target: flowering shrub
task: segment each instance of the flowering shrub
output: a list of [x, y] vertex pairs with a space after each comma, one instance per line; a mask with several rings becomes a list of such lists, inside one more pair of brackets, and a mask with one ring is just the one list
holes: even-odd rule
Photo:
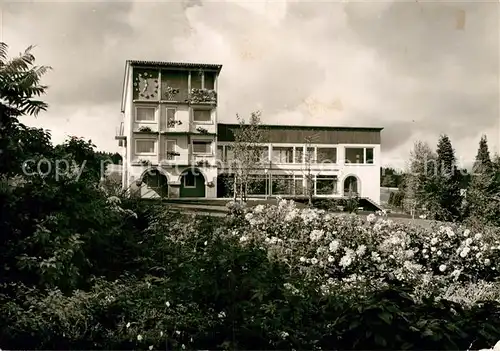
[[346, 279], [395, 280], [402, 283], [423, 284], [438, 283], [443, 285], [458, 281], [481, 280], [494, 280], [498, 278], [500, 266], [500, 242], [495, 236], [479, 233], [473, 233], [468, 229], [454, 225], [434, 227], [430, 230], [393, 222], [384, 218], [385, 213], [371, 214], [364, 220], [360, 217], [347, 215], [337, 216], [322, 210], [297, 208], [292, 201], [280, 200], [277, 206], [266, 206], [260, 205], [245, 211], [244, 217], [248, 227], [240, 239], [242, 244], [251, 243], [265, 247], [271, 259], [287, 263], [297, 272], [312, 280], [322, 284], [322, 288], [327, 292], [330, 282]]
[[[88, 267], [74, 266], [90, 277], [80, 288], [62, 292], [55, 284], [42, 291], [33, 291], [25, 285], [17, 283], [9, 298], [2, 299], [0, 333], [4, 349], [137, 349], [141, 350], [172, 349], [359, 349], [466, 349], [473, 341], [475, 348], [488, 347], [498, 340], [500, 320], [498, 298], [492, 291], [500, 291], [492, 269], [498, 262], [492, 253], [477, 259], [461, 252], [468, 246], [471, 252], [490, 252], [485, 248], [496, 240], [489, 232], [477, 237], [463, 228], [445, 227], [431, 230], [394, 223], [384, 218], [384, 213], [363, 218], [306, 208], [300, 209], [291, 202], [281, 201], [275, 206], [259, 205], [252, 208], [241, 202], [228, 202], [229, 215], [225, 218], [207, 218], [181, 214], [128, 199], [107, 195], [102, 201], [100, 212], [121, 222], [109, 235], [104, 232], [82, 237], [83, 253], [92, 261]], [[466, 295], [460, 284], [468, 284], [481, 290], [485, 303]], [[484, 264], [486, 257], [492, 262]]]

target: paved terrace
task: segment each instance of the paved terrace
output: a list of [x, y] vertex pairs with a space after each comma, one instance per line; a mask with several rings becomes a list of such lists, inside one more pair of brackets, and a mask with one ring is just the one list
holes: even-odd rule
[[[192, 198], [190, 199], [165, 199], [161, 201], [173, 209], [177, 209], [185, 213], [195, 213], [199, 215], [207, 215], [219, 217], [223, 217], [228, 214], [228, 210], [226, 204], [233, 200], [229, 199], [220, 199]], [[425, 227], [429, 227], [433, 221], [420, 219], [412, 219], [409, 215], [401, 214], [394, 214], [390, 213], [386, 216], [395, 222], [416, 224]], [[255, 206], [261, 204], [276, 204], [276, 199], [249, 199], [247, 203], [250, 206]], [[366, 216], [373, 212], [362, 211], [358, 212], [358, 216]], [[300, 203], [296, 203], [297, 207], [306, 209], [307, 205]], [[150, 199], [144, 199], [148, 201], [156, 202], [160, 200]], [[345, 215], [345, 212], [334, 212], [338, 215]]]

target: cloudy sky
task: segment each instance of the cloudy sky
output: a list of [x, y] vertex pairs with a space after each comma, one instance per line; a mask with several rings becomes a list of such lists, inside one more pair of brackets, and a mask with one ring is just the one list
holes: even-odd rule
[[25, 123], [50, 129], [55, 142], [61, 142], [67, 134], [91, 138], [101, 150], [118, 151], [114, 130], [120, 119], [120, 100], [125, 60], [131, 59], [219, 63], [223, 65], [219, 86], [219, 122], [234, 122], [236, 112], [244, 116], [255, 110], [262, 110], [264, 123], [346, 126], [384, 126], [382, 146], [384, 161], [397, 166], [403, 162], [415, 140], [426, 140], [434, 147], [441, 132], [449, 135], [459, 157], [465, 162], [474, 158], [481, 133], [487, 134], [492, 152], [498, 150], [500, 134], [499, 111], [499, 4], [488, 2], [328, 1], [205, 1], [201, 0], [143, 2], [99, 1], [36, 1], [22, 3], [2, 2], [1, 40], [10, 46], [12, 56], [33, 43], [38, 63], [54, 67], [44, 80], [50, 87], [46, 97], [51, 109], [37, 118], [26, 118]]

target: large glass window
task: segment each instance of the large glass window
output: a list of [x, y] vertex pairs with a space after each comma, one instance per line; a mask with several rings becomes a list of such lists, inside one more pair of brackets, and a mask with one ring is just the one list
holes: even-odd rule
[[345, 164], [373, 164], [374, 160], [374, 148], [345, 148]]
[[318, 175], [316, 178], [316, 194], [319, 195], [332, 195], [337, 193], [337, 184], [338, 180], [337, 176]]
[[294, 193], [293, 188], [294, 190], [294, 179], [293, 175], [273, 175], [272, 178], [272, 194], [275, 195], [293, 195]]
[[335, 148], [319, 148], [318, 146], [317, 151], [317, 159], [318, 163], [324, 163], [322, 162], [329, 163], [337, 163], [337, 149]]
[[293, 161], [293, 147], [273, 147], [272, 150], [272, 158], [274, 163], [292, 163]]
[[268, 195], [269, 190], [268, 181], [268, 177], [265, 175], [256, 175], [250, 177], [248, 182], [247, 191], [248, 195]]

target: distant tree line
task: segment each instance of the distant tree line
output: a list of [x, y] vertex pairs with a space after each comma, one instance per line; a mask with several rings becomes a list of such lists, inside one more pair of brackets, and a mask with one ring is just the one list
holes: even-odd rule
[[486, 135], [481, 137], [476, 158], [471, 172], [459, 168], [452, 144], [448, 136], [443, 134], [439, 139], [435, 151], [427, 143], [420, 141], [415, 142], [408, 164], [408, 168], [403, 172], [398, 172], [390, 168], [381, 169], [381, 187], [398, 187], [397, 191], [390, 194], [389, 205], [400, 208], [406, 212], [415, 215], [424, 216], [429, 219], [448, 221], [471, 221], [476, 223], [496, 225], [500, 224], [499, 210], [500, 200], [500, 157], [497, 155], [491, 158], [488, 148]]

